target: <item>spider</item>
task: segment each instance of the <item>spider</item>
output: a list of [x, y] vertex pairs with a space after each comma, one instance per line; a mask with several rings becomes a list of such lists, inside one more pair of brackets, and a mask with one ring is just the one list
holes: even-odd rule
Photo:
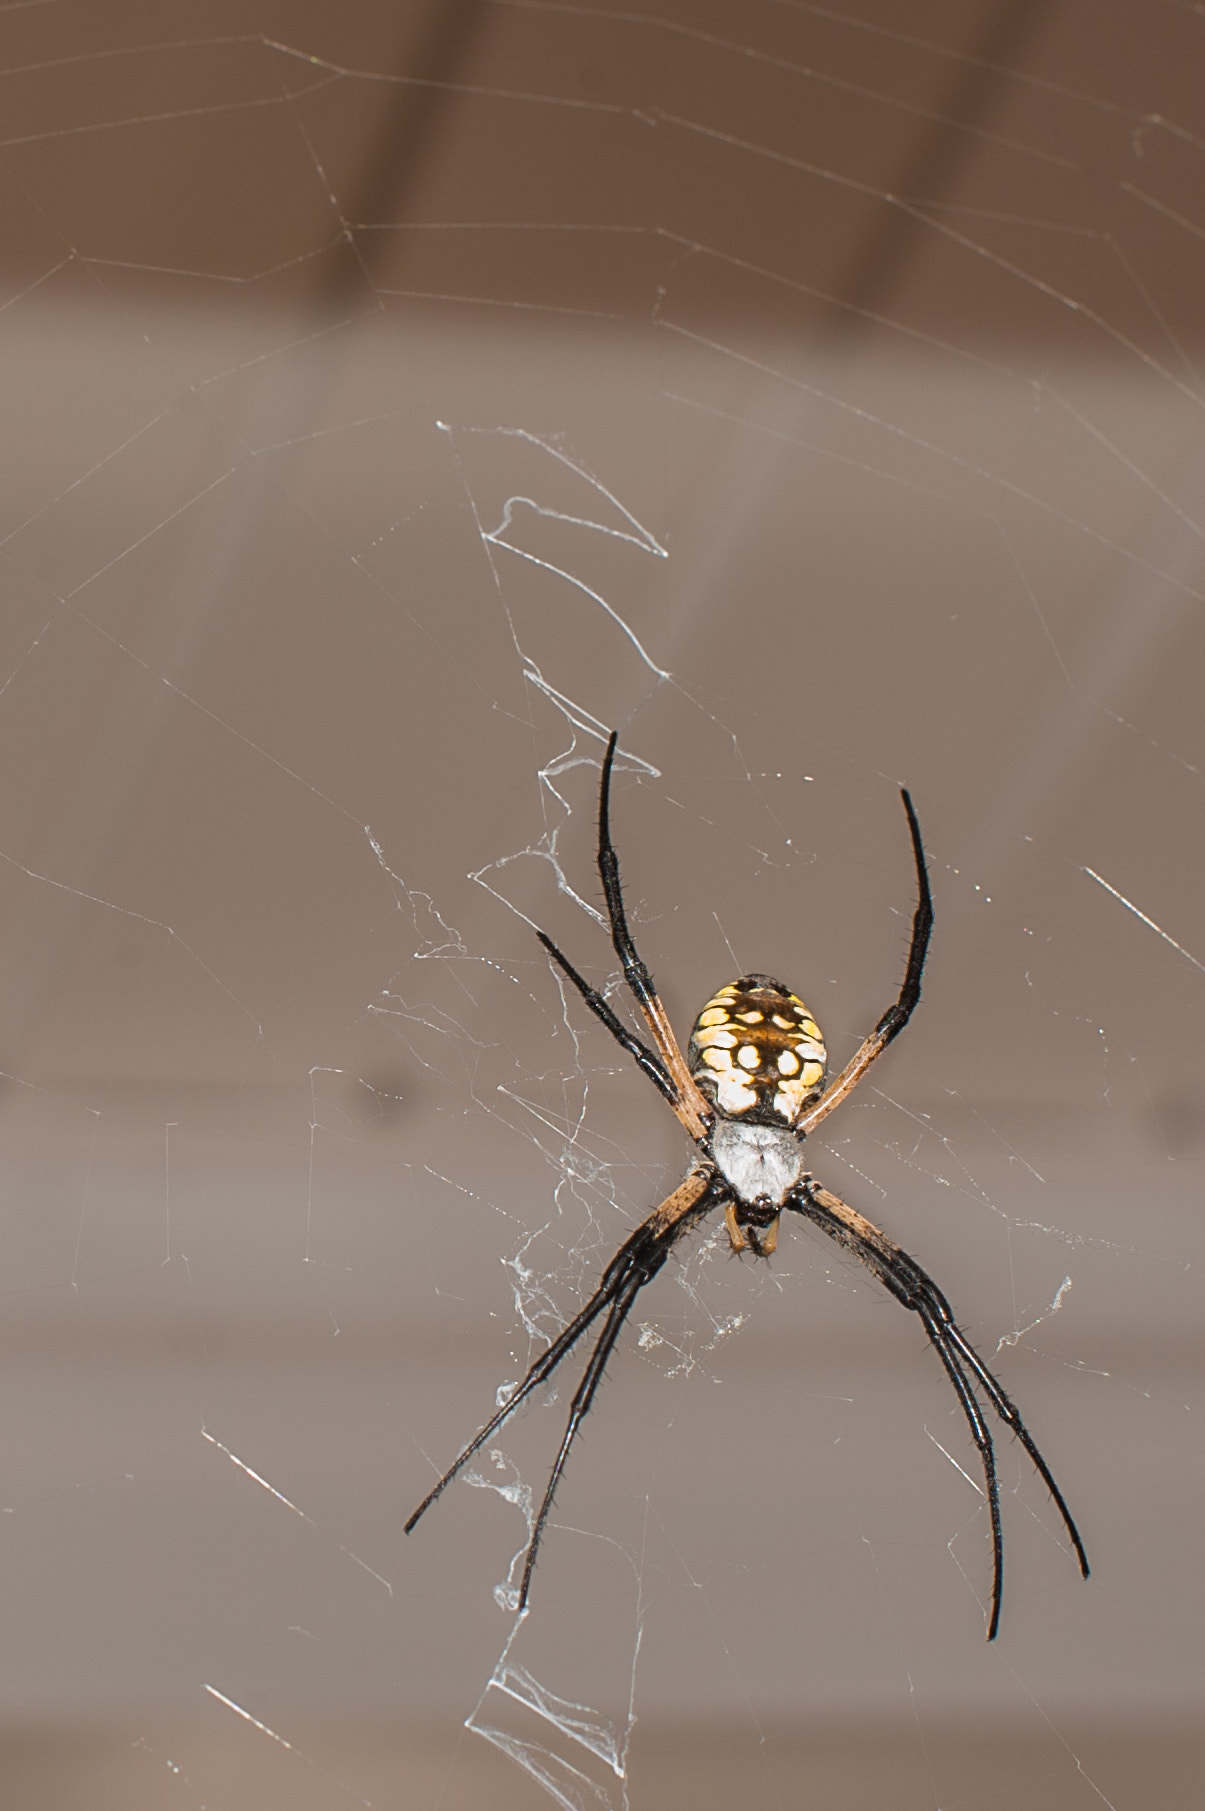
[[804, 1140], [853, 1090], [909, 1020], [917, 1002], [934, 915], [919, 823], [907, 789], [901, 794], [911, 839], [918, 893], [906, 970], [899, 995], [833, 1082], [825, 1087], [827, 1059], [821, 1031], [802, 1000], [770, 976], [752, 972], [718, 989], [694, 1022], [685, 1059], [626, 921], [617, 856], [610, 835], [610, 791], [618, 734], [612, 732], [601, 768], [597, 857], [613, 944], [628, 986], [648, 1024], [655, 1050], [630, 1031], [544, 932], [536, 932], [542, 945], [605, 1027], [664, 1096], [700, 1154], [686, 1178], [622, 1244], [587, 1303], [536, 1361], [506, 1402], [459, 1454], [404, 1525], [407, 1535], [476, 1452], [556, 1369], [601, 1316], [603, 1324], [571, 1403], [569, 1418], [530, 1536], [517, 1606], [525, 1610], [540, 1544], [562, 1471], [636, 1297], [663, 1268], [672, 1250], [712, 1212], [722, 1208], [732, 1252], [766, 1259], [775, 1251], [782, 1212], [798, 1213], [859, 1260], [903, 1306], [918, 1315], [954, 1390], [980, 1456], [990, 1516], [994, 1572], [986, 1639], [995, 1639], [1000, 1622], [1003, 1574], [1003, 1536], [994, 1445], [978, 1392], [1023, 1445], [1058, 1509], [1084, 1578], [1090, 1573], [1086, 1552], [1063, 1496], [1013, 1402], [957, 1325], [945, 1295], [917, 1262], [875, 1225], [816, 1180], [804, 1167]]

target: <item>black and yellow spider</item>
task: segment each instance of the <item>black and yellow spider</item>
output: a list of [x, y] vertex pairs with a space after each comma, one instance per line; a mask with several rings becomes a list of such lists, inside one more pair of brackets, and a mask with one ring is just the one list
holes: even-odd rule
[[607, 1267], [594, 1295], [534, 1364], [506, 1402], [458, 1456], [404, 1525], [409, 1532], [473, 1455], [551, 1374], [601, 1315], [605, 1320], [571, 1404], [568, 1423], [533, 1525], [518, 1600], [525, 1609], [538, 1550], [558, 1481], [628, 1313], [681, 1239], [722, 1206], [732, 1251], [767, 1258], [775, 1249], [781, 1212], [799, 1213], [863, 1263], [900, 1303], [918, 1315], [955, 1391], [982, 1462], [992, 1531], [993, 1581], [987, 1639], [996, 1638], [1001, 1611], [1003, 1538], [993, 1441], [977, 1390], [1022, 1444], [1055, 1501], [1085, 1579], [1090, 1572], [1084, 1546], [1058, 1486], [1014, 1404], [958, 1327], [946, 1297], [922, 1268], [867, 1219], [814, 1179], [804, 1167], [804, 1140], [850, 1093], [907, 1022], [918, 1001], [933, 912], [920, 828], [908, 791], [901, 793], [911, 836], [919, 895], [901, 993], [833, 1082], [825, 1089], [826, 1054], [820, 1030], [804, 1002], [768, 975], [748, 974], [720, 989], [697, 1015], [685, 1059], [627, 925], [617, 860], [609, 829], [609, 795], [618, 734], [611, 734], [600, 774], [598, 861], [614, 948], [655, 1043], [655, 1051], [634, 1035], [542, 931], [539, 940], [591, 1009], [665, 1097], [700, 1153], [685, 1181], [630, 1235]]

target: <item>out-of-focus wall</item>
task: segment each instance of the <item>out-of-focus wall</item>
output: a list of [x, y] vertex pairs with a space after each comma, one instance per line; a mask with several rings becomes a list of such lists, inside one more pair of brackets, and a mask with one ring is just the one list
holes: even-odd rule
[[[1199, 1034], [1202, 762], [1200, 23], [1188, 10], [1100, 5], [679, 5], [656, 14], [523, 4], [95, 7], [66, 3], [0, 17], [6, 227], [0, 842], [1, 1759], [8, 1805], [538, 1804], [543, 1772], [567, 1804], [1000, 1806], [1189, 1805], [1199, 1769], [1199, 1212], [1205, 1153]], [[522, 1628], [494, 1600], [524, 1544], [523, 1489], [541, 1490], [574, 1385], [531, 1409], [407, 1541], [402, 1520], [690, 1161], [673, 1115], [548, 968], [536, 923], [623, 1009], [593, 864], [598, 762], [610, 726], [622, 730], [613, 813], [632, 923], [680, 1034], [716, 985], [747, 968], [777, 973], [809, 1001], [842, 1063], [899, 988], [915, 889], [899, 785], [921, 812], [938, 917], [921, 1006], [906, 1035], [808, 1149], [813, 1169], [928, 1267], [1024, 1414], [1076, 1514], [1095, 1567], [1082, 1585], [1048, 1495], [1005, 1428], [997, 1429], [1007, 1556], [1002, 1634], [983, 1642], [991, 1563], [980, 1466], [924, 1330], [820, 1235], [789, 1225], [771, 1265], [737, 1261], [713, 1228], [641, 1298], [564, 1481]]]

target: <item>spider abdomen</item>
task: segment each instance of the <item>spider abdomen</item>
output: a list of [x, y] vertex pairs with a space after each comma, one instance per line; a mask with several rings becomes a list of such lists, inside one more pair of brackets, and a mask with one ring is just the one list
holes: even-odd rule
[[805, 1003], [769, 975], [749, 974], [723, 987], [705, 1004], [692, 1029], [687, 1058], [691, 1078], [724, 1117], [750, 1115], [758, 1120], [793, 1125], [804, 1109], [822, 1091], [827, 1059], [821, 1032]]

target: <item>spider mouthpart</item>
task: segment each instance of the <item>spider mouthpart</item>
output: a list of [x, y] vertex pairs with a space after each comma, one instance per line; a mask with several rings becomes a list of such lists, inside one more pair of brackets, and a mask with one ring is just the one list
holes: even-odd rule
[[765, 1123], [792, 1126], [823, 1089], [827, 1060], [822, 1034], [805, 1003], [773, 977], [751, 973], [725, 985], [708, 1001], [694, 1022], [686, 1059], [692, 1080], [723, 1117], [745, 1116]]
[[756, 1257], [769, 1257], [775, 1252], [778, 1238], [781, 1204], [777, 1205], [764, 1196], [752, 1202], [739, 1199], [727, 1205], [725, 1223], [732, 1251], [739, 1253], [750, 1250]]

